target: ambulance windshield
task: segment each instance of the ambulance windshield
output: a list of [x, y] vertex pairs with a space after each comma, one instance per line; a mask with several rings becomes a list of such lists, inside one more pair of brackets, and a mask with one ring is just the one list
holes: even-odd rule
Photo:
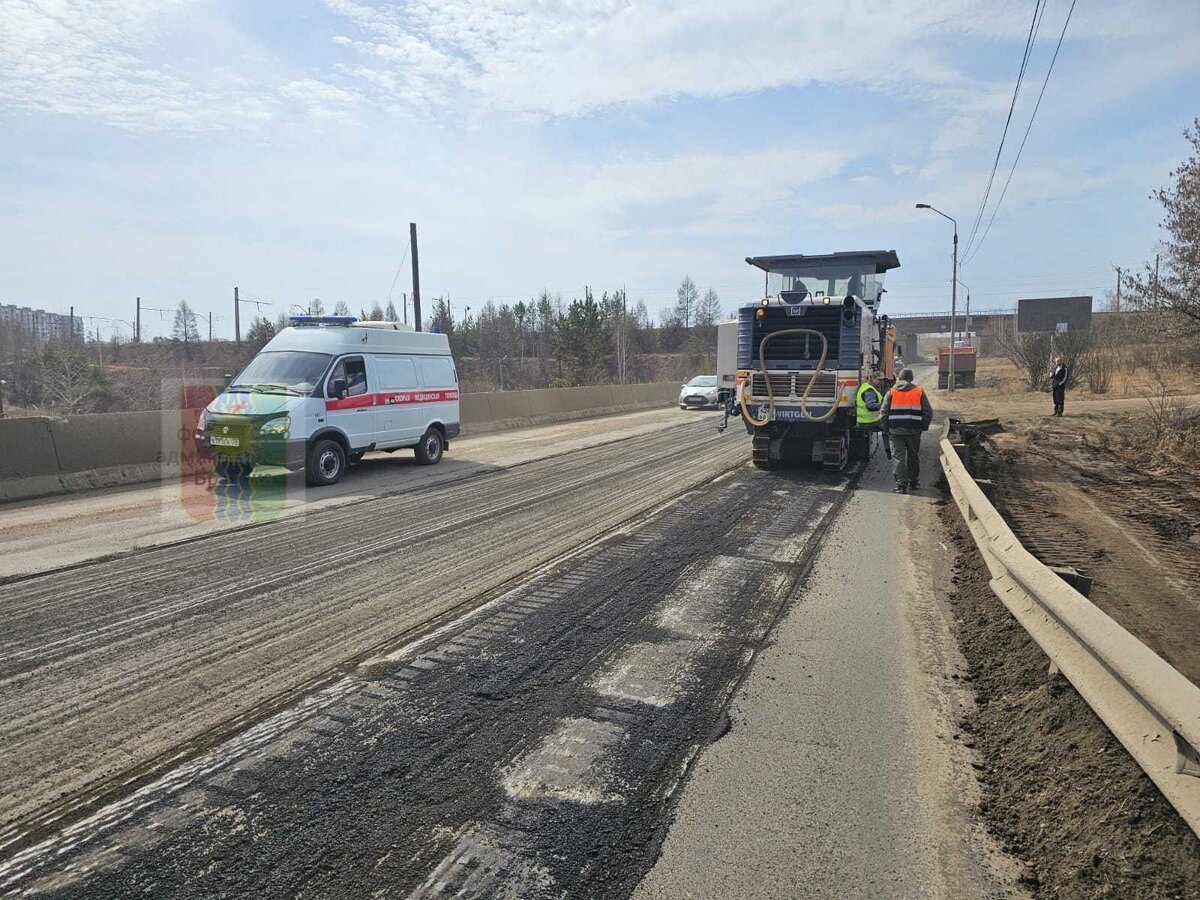
[[331, 354], [302, 351], [283, 350], [259, 353], [233, 382], [227, 390], [237, 392], [290, 393], [301, 394], [310, 393], [319, 382], [331, 359]]

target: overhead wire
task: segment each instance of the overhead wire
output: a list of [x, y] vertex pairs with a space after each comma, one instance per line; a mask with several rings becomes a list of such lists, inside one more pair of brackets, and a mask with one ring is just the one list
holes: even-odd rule
[[1077, 1], [1072, 0], [1057, 43], [1029, 121], [1002, 191], [989, 220], [979, 241], [970, 251], [962, 263], [965, 265], [975, 258], [987, 237], [1001, 205], [1006, 195], [1039, 109], [1052, 73]]
[[1035, 0], [1035, 7], [1020, 67], [1014, 88], [1005, 124], [986, 187], [967, 240], [964, 255], [970, 251], [984, 214], [996, 176], [1008, 133], [1030, 58], [1045, 7], [1045, 0]]

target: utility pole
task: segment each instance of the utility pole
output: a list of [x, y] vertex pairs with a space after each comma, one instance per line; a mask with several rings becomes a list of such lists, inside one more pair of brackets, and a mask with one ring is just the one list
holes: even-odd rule
[[403, 311], [403, 320], [405, 324], [408, 324], [408, 296], [407, 292], [402, 293]]
[[1120, 311], [1121, 297], [1121, 281], [1122, 269], [1118, 265], [1115, 269], [1117, 277], [1115, 299], [1115, 311], [1119, 313]]
[[213, 339], [213, 316], [211, 310], [208, 314], [208, 342], [211, 343]]
[[240, 308], [239, 289], [235, 285], [234, 290], [235, 324], [235, 342], [240, 345], [241, 341], [240, 326]]
[[135, 338], [135, 343], [141, 343], [141, 308], [140, 297], [136, 297]]
[[957, 227], [955, 221], [953, 238], [952, 291], [950, 351], [948, 369], [948, 391], [953, 392], [955, 388], [955, 348], [956, 326], [957, 272], [958, 240]]
[[70, 308], [69, 335], [69, 343], [73, 346], [75, 342], [74, 337], [75, 339], [74, 323], [75, 319], [74, 314], [74, 308], [73, 304]]
[[417, 332], [422, 331], [420, 295], [417, 227], [416, 223], [410, 223], [410, 242], [412, 262], [413, 300], [414, 327]]
[[1153, 294], [1156, 304], [1158, 303], [1159, 289], [1159, 264], [1160, 254], [1156, 253], [1154, 276], [1154, 285]]

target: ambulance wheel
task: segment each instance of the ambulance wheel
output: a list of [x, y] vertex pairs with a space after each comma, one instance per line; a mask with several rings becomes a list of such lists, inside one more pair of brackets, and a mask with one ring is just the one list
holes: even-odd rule
[[432, 465], [438, 463], [442, 457], [444, 450], [445, 442], [441, 431], [431, 427], [425, 433], [414, 449], [417, 462], [423, 465]]
[[308, 484], [314, 486], [332, 485], [340, 480], [346, 468], [346, 453], [339, 442], [326, 438], [317, 441], [310, 451], [306, 466], [306, 479]]

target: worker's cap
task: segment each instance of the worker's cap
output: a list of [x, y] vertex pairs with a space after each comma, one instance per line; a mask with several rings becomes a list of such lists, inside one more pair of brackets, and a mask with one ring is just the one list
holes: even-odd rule
[[900, 380], [912, 382], [914, 379], [914, 372], [909, 368], [904, 368], [899, 375]]

